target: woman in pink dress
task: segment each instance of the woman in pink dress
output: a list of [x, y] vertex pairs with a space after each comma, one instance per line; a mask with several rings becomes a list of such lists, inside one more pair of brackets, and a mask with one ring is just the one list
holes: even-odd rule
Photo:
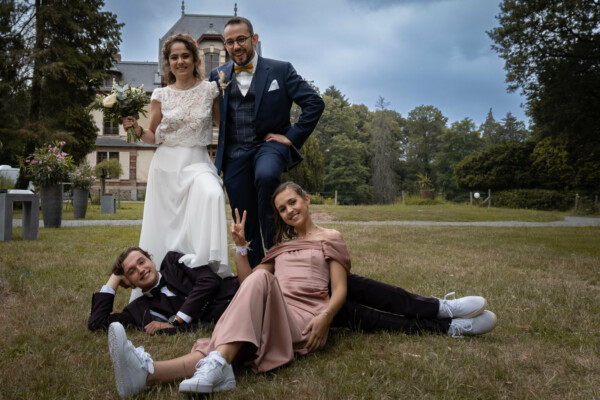
[[[276, 233], [275, 244], [259, 266], [251, 270], [248, 260], [244, 232], [246, 212], [241, 219], [236, 209], [236, 220], [231, 227], [231, 233], [236, 245], [236, 260], [241, 286], [231, 303], [216, 325], [211, 338], [199, 339], [188, 354], [173, 360], [155, 361], [140, 347], [136, 348], [127, 339], [123, 326], [118, 323], [110, 324], [108, 335], [109, 348], [114, 367], [118, 393], [123, 398], [140, 392], [148, 385], [171, 382], [184, 378], [179, 387], [180, 392], [207, 393], [233, 389], [236, 385], [231, 363], [235, 360], [243, 360], [258, 372], [268, 371], [292, 361], [295, 354], [305, 354], [320, 349], [325, 345], [332, 320], [345, 301], [347, 289], [346, 275], [350, 269], [350, 257], [345, 243], [338, 231], [317, 226], [312, 220], [308, 208], [311, 199], [297, 184], [287, 183], [279, 186], [273, 196]], [[331, 297], [327, 288], [331, 283]]]
[[[345, 301], [347, 290], [347, 274], [350, 269], [350, 258], [344, 241], [339, 232], [317, 226], [312, 220], [308, 208], [311, 198], [297, 185], [288, 181], [278, 187], [273, 196], [275, 236], [275, 244], [259, 266], [251, 270], [248, 260], [244, 231], [246, 212], [241, 217], [235, 209], [236, 220], [231, 227], [231, 233], [236, 246], [236, 261], [241, 285], [232, 301], [217, 323], [211, 338], [199, 338], [189, 354], [172, 360], [155, 362], [141, 347], [136, 348], [127, 339], [123, 326], [117, 322], [110, 325], [108, 334], [118, 393], [122, 397], [133, 395], [143, 390], [148, 385], [171, 382], [184, 378], [179, 387], [180, 392], [207, 393], [233, 389], [236, 383], [231, 364], [234, 360], [247, 362], [256, 372], [266, 372], [290, 362], [296, 353], [300, 355], [320, 349], [325, 345], [332, 320]], [[491, 311], [481, 309], [485, 306], [484, 298], [475, 318], [460, 316], [454, 319], [437, 316], [427, 318], [446, 318], [450, 335], [465, 330], [471, 335], [486, 333], [493, 329], [497, 319]], [[327, 290], [331, 282], [331, 298]]]

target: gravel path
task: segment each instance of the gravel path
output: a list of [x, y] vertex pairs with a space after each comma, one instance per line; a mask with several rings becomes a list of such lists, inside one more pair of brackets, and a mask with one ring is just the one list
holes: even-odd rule
[[[600, 218], [578, 217], [566, 216], [563, 221], [541, 222], [501, 221], [458, 222], [418, 221], [315, 221], [319, 224], [360, 225], [391, 225], [404, 226], [408, 225], [419, 226], [471, 226], [494, 227], [573, 227], [600, 226]], [[120, 225], [141, 225], [142, 220], [62, 220], [62, 227], [81, 226]], [[21, 226], [22, 221], [16, 218], [13, 222], [13, 226]], [[40, 221], [40, 227], [43, 227], [43, 221]]]

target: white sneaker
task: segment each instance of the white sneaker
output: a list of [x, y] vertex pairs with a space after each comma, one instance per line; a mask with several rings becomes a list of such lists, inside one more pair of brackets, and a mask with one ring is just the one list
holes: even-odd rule
[[468, 296], [452, 300], [447, 300], [447, 296], [454, 295], [455, 291], [445, 295], [443, 299], [439, 299], [440, 303], [439, 309], [438, 318], [472, 318], [482, 313], [487, 305], [485, 298], [478, 296]]
[[200, 360], [196, 365], [196, 371], [193, 377], [185, 380], [180, 383], [179, 392], [205, 393], [209, 393], [234, 389], [236, 385], [235, 377], [233, 373], [232, 367], [221, 355], [218, 351], [213, 351], [206, 357]]
[[497, 322], [497, 318], [495, 314], [489, 310], [485, 310], [483, 313], [473, 318], [457, 318], [453, 319], [450, 325], [448, 333], [454, 338], [460, 337], [464, 335], [467, 336], [479, 335], [484, 334], [493, 330]]
[[113, 363], [118, 394], [120, 398], [132, 396], [140, 392], [146, 388], [146, 379], [148, 374], [154, 372], [153, 361], [150, 355], [144, 351], [142, 346], [135, 348], [131, 342], [127, 339], [125, 330], [122, 324], [118, 322], [112, 322], [108, 329], [108, 343], [110, 355]]

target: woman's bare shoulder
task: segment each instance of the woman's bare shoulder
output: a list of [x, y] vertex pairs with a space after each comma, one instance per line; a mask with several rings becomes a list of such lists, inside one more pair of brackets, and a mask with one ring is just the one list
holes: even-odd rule
[[330, 229], [322, 228], [323, 229], [322, 236], [325, 239], [343, 239], [343, 238], [340, 232], [334, 229]]

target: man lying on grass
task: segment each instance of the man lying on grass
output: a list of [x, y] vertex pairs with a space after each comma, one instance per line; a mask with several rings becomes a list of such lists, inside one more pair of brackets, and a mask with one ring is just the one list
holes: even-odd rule
[[[111, 275], [101, 290], [93, 295], [91, 312], [88, 321], [88, 328], [92, 330], [107, 329], [112, 322], [119, 322], [126, 327], [136, 327], [152, 334], [162, 331], [172, 334], [181, 331], [196, 331], [199, 326], [210, 329], [223, 313], [239, 288], [238, 277], [221, 278], [209, 268], [189, 268], [178, 260], [184, 255], [176, 252], [168, 252], [161, 264], [161, 270], [157, 271], [149, 253], [138, 247], [129, 247], [118, 256], [113, 266]], [[348, 273], [347, 284], [348, 288], [346, 302], [332, 321], [331, 327], [344, 327], [369, 332], [381, 330], [415, 333], [427, 332], [448, 333], [454, 336], [483, 334], [493, 329], [496, 322], [495, 314], [485, 310], [486, 300], [479, 296], [470, 296], [452, 300], [422, 297], [397, 287]], [[144, 295], [131, 302], [120, 312], [113, 313], [114, 297], [119, 286], [126, 288], [141, 287]]]

